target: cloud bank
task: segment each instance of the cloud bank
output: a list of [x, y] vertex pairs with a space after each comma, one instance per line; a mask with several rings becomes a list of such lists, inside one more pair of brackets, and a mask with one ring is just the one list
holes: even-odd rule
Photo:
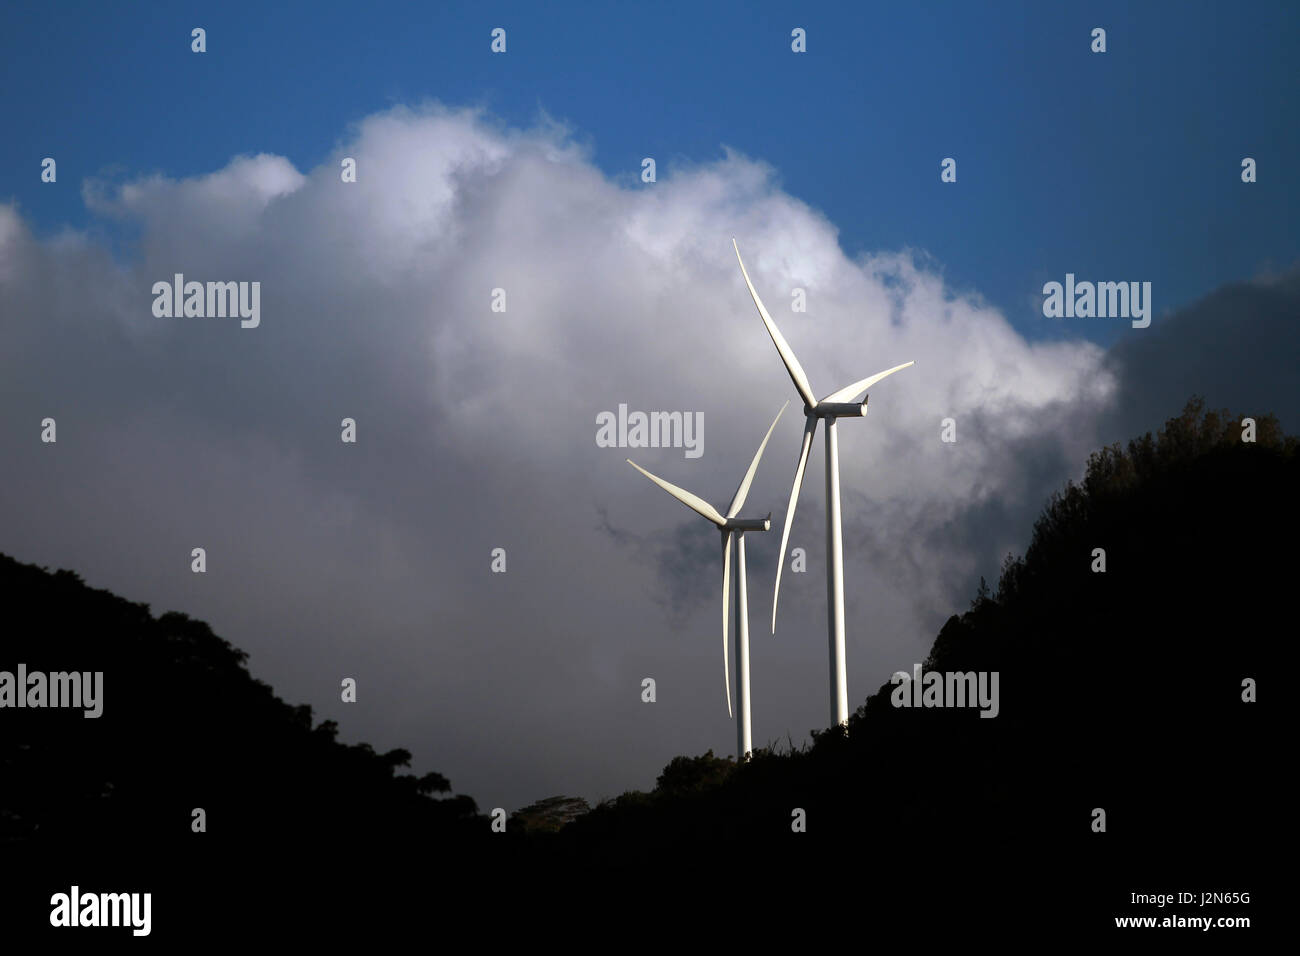
[[[412, 749], [418, 770], [437, 769], [486, 807], [514, 807], [557, 791], [595, 798], [646, 785], [675, 753], [734, 752], [721, 677], [719, 542], [713, 529], [627, 467], [626, 457], [722, 506], [730, 497], [774, 413], [794, 392], [746, 292], [729, 243], [736, 235], [754, 281], [820, 394], [905, 360], [918, 363], [875, 387], [866, 419], [842, 423], [850, 706], [924, 654], [943, 619], [969, 602], [973, 581], [1009, 549], [1021, 550], [1046, 493], [1079, 470], [1124, 387], [1124, 369], [1087, 341], [1028, 342], [989, 304], [951, 291], [924, 256], [907, 250], [847, 259], [828, 218], [782, 191], [772, 168], [735, 152], [647, 184], [611, 181], [562, 126], [508, 129], [479, 112], [431, 106], [375, 114], [359, 124], [318, 167], [301, 173], [281, 156], [239, 156], [207, 176], [85, 183], [87, 205], [131, 242], [114, 253], [100, 231], [36, 239], [15, 207], [0, 205], [0, 423], [6, 454], [0, 549], [35, 563], [75, 568], [93, 585], [207, 619], [281, 695], [340, 721], [345, 737]], [[768, 634], [774, 559], [802, 427], [797, 398], [773, 435], [746, 509], [774, 513], [772, 534], [749, 536], [755, 740], [798, 739], [827, 723], [822, 443], [815, 445], [790, 543], [808, 551], [808, 573], [784, 575], [778, 634]], [[234, 318], [154, 318], [150, 286], [178, 272], [195, 281], [260, 281], [261, 326], [246, 330]], [[703, 413], [705, 453], [597, 447], [596, 416], [619, 407]], [[341, 678], [358, 679], [357, 703], [339, 702]], [[191, 548], [207, 549], [208, 573], [190, 573]], [[57, 445], [39, 442], [42, 418], [57, 419]], [[641, 678], [656, 678], [658, 702], [641, 703]], [[358, 443], [340, 442], [342, 418], [357, 420]], [[340, 182], [341, 158], [356, 158], [357, 182]], [[506, 549], [507, 573], [490, 572], [492, 548]], [[806, 289], [807, 313], [790, 311], [794, 288]], [[957, 442], [940, 441], [942, 419], [956, 420]], [[505, 289], [505, 312], [492, 311], [493, 289]]]

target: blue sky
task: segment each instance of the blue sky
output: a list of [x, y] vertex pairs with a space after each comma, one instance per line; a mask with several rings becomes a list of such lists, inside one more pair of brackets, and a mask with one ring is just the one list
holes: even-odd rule
[[[478, 104], [510, 125], [531, 125], [543, 111], [570, 126], [601, 169], [638, 189], [642, 156], [657, 158], [661, 188], [680, 167], [714, 160], [726, 146], [773, 165], [785, 190], [821, 211], [837, 226], [846, 252], [913, 247], [930, 253], [952, 287], [981, 293], [1030, 338], [1085, 335], [1104, 345], [1129, 332], [1124, 322], [1060, 323], [1041, 317], [1041, 284], [1072, 271], [1081, 278], [1152, 281], [1156, 317], [1225, 283], [1300, 259], [1296, 178], [1285, 162], [1300, 151], [1295, 109], [1300, 82], [1292, 57], [1300, 14], [1297, 4], [1125, 3], [927, 4], [723, 4], [581, 4], [221, 4], [6, 6], [0, 48], [6, 66], [0, 200], [14, 200], [38, 233], [94, 224], [79, 195], [83, 177], [131, 178], [154, 171], [177, 178], [219, 169], [236, 153], [283, 154], [304, 172], [322, 160], [356, 120], [387, 107], [433, 98], [453, 106]], [[39, 183], [39, 162], [49, 154], [60, 163], [57, 185]], [[948, 155], [958, 160], [958, 183], [941, 184], [938, 163]], [[208, 52], [200, 57], [188, 49], [193, 25], [207, 29]], [[1241, 157], [1259, 161], [1259, 183], [1240, 183]], [[507, 55], [489, 53], [490, 29], [507, 29]], [[790, 53], [790, 29], [807, 29], [809, 53]], [[1092, 27], [1107, 28], [1108, 53], [1089, 52]]]

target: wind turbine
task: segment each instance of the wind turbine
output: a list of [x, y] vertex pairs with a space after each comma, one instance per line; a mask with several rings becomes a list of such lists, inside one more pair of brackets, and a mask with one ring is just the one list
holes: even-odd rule
[[722, 617], [724, 678], [729, 716], [732, 716], [729, 667], [727, 653], [727, 632], [729, 611], [731, 547], [733, 537], [736, 544], [738, 576], [735, 598], [736, 629], [737, 687], [738, 707], [735, 713], [738, 739], [737, 763], [747, 760], [752, 751], [749, 662], [748, 618], [744, 535], [746, 531], [769, 531], [771, 512], [765, 518], [740, 518], [736, 516], [743, 506], [761, 458], [772, 432], [789, 402], [787, 401], [770, 426], [731, 502], [725, 516], [701, 498], [654, 475], [627, 459], [630, 464], [653, 482], [693, 510], [715, 524], [721, 531], [723, 552]]
[[830, 649], [830, 693], [832, 726], [848, 723], [848, 710], [845, 659], [842, 532], [838, 448], [836, 426], [838, 417], [864, 417], [867, 410], [867, 397], [860, 403], [849, 401], [888, 376], [915, 363], [907, 362], [861, 380], [817, 400], [801, 365], [764, 306], [748, 275], [734, 238], [733, 244], [745, 281], [764, 324], [804, 404], [806, 421], [779, 553], [772, 613], [772, 630], [774, 634], [780, 580], [792, 521], [818, 419], [826, 419], [825, 439], [826, 453], [825, 477], [826, 493], [828, 632]]

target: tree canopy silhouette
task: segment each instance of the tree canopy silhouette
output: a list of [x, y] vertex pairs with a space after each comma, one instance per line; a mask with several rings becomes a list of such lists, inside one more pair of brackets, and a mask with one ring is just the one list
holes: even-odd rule
[[[581, 798], [553, 797], [516, 812], [502, 838], [491, 837], [487, 819], [440, 774], [406, 775], [410, 752], [341, 744], [332, 720], [314, 724], [310, 707], [287, 705], [245, 669], [246, 655], [183, 613], [152, 617], [148, 608], [87, 587], [70, 571], [50, 572], [0, 556], [0, 598], [8, 623], [0, 669], [104, 671], [104, 716], [12, 710], [0, 718], [0, 840], [8, 848], [34, 847], [56, 860], [76, 849], [81, 860], [138, 852], [143, 872], [156, 875], [160, 857], [214, 869], [214, 879], [249, 879], [245, 859], [298, 853], [298, 861], [369, 848], [429, 879], [455, 876], [469, 893], [474, 862], [495, 881], [518, 877], [533, 892], [561, 872], [694, 875], [699, 860], [799, 874], [852, 874], [836, 904], [868, 892], [939, 893], [937, 880], [951, 881], [943, 906], [1013, 891], [1022, 906], [1050, 914], [1065, 906], [1121, 911], [1114, 886], [1233, 888], [1248, 880], [1276, 845], [1275, 819], [1289, 788], [1277, 732], [1280, 658], [1294, 631], [1292, 551], [1298, 538], [1298, 444], [1270, 415], [1256, 415], [1255, 442], [1242, 441], [1242, 416], [1211, 412], [1197, 399], [1157, 432], [1093, 453], [1082, 478], [1050, 497], [1023, 557], [1007, 555], [994, 590], [983, 581], [968, 611], [947, 619], [924, 660], [926, 671], [999, 673], [999, 716], [984, 720], [975, 708], [899, 708], [886, 682], [840, 728], [814, 732], [811, 745], [761, 748], [743, 766], [712, 754], [673, 758], [649, 793], [631, 791], [589, 809]], [[204, 806], [213, 842], [194, 844], [188, 814]], [[1108, 815], [1104, 835], [1090, 827], [1097, 807]], [[1242, 701], [1247, 680], [1257, 682], [1259, 701]], [[794, 837], [791, 822], [802, 812], [807, 833]]]
[[[809, 866], [809, 853], [789, 841], [792, 808], [806, 811], [809, 836], [821, 830], [833, 866], [859, 859], [846, 846], [896, 867], [929, 853], [968, 874], [1017, 872], [1019, 889], [1035, 865], [1049, 867], [1057, 887], [1064, 872], [1094, 893], [1114, 884], [1096, 874], [1128, 870], [1130, 882], [1162, 860], [1169, 873], [1202, 873], [1217, 884], [1248, 872], [1271, 842], [1283, 785], [1275, 705], [1243, 702], [1243, 680], [1267, 686], [1295, 626], [1288, 602], [1297, 534], [1298, 442], [1269, 415], [1256, 416], [1255, 442], [1243, 442], [1242, 416], [1209, 411], [1195, 398], [1157, 432], [1092, 454], [1083, 477], [1052, 496], [1037, 521], [1026, 554], [1005, 559], [995, 592], [983, 583], [969, 610], [946, 621], [924, 662], [925, 671], [1000, 673], [1000, 714], [983, 720], [976, 709], [894, 707], [887, 683], [852, 714], [847, 730], [814, 731], [811, 746], [759, 750], [752, 761], [729, 772], [690, 775], [691, 759], [674, 758], [653, 792], [625, 794], [571, 824], [562, 835], [604, 861], [636, 858], [636, 848], [651, 844], [670, 854], [740, 836], [768, 861], [793, 855], [795, 866]], [[1104, 841], [1091, 825], [1096, 807], [1108, 814]], [[1105, 571], [1095, 570], [1095, 549], [1105, 550]]]
[[478, 821], [473, 799], [449, 795], [450, 783], [437, 772], [418, 776], [397, 772], [411, 762], [408, 750], [375, 751], [367, 744], [342, 744], [334, 721], [313, 722], [311, 707], [287, 704], [246, 670], [247, 655], [213, 633], [207, 624], [176, 612], [153, 617], [148, 607], [88, 587], [71, 571], [52, 572], [0, 555], [0, 600], [8, 619], [0, 669], [11, 671], [21, 662], [30, 671], [102, 671], [105, 703], [99, 719], [85, 719], [80, 710], [7, 709], [0, 725], [0, 841], [48, 844], [127, 841], [135, 848], [176, 846], [191, 838], [191, 810], [204, 808], [209, 832], [221, 843], [280, 846], [318, 841], [323, 833], [345, 839], [444, 834]]

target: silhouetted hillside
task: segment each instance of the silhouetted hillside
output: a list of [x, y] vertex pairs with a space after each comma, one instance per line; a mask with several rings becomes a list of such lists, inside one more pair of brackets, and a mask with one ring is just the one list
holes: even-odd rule
[[253, 840], [270, 833], [278, 840], [316, 839], [323, 830], [344, 839], [379, 838], [398, 828], [411, 834], [438, 833], [477, 819], [473, 800], [463, 796], [432, 798], [450, 791], [450, 783], [436, 772], [417, 777], [395, 773], [411, 759], [405, 749], [379, 754], [366, 745], [339, 744], [333, 720], [313, 725], [311, 707], [287, 705], [245, 669], [246, 655], [212, 633], [207, 624], [173, 612], [152, 618], [149, 608], [85, 586], [77, 575], [67, 571], [51, 573], [0, 554], [0, 601], [8, 619], [0, 669], [12, 672], [20, 662], [30, 671], [103, 671], [105, 701], [101, 717], [87, 720], [80, 710], [8, 709], [0, 726], [0, 840], [74, 841], [129, 832], [135, 844], [190, 840], [192, 808], [204, 807], [215, 839]]
[[[310, 708], [288, 706], [245, 670], [243, 654], [184, 614], [150, 615], [148, 608], [89, 588], [70, 572], [51, 573], [0, 556], [0, 596], [7, 619], [0, 669], [104, 671], [104, 715], [88, 721], [77, 711], [6, 710], [0, 728], [0, 847], [42, 861], [42, 875], [25, 883], [26, 907], [46, 907], [50, 889], [98, 877], [113, 889], [162, 887], [161, 921], [203, 921], [214, 905], [194, 887], [237, 887], [267, 920], [295, 905], [326, 913], [341, 899], [358, 912], [399, 899], [510, 909], [529, 903], [642, 908], [661, 895], [741, 904], [759, 920], [774, 900], [793, 918], [820, 909], [878, 920], [922, 911], [940, 923], [964, 916], [1050, 923], [1082, 932], [1126, 912], [1131, 891], [1253, 890], [1279, 844], [1279, 810], [1292, 788], [1276, 723], [1285, 691], [1279, 659], [1295, 636], [1292, 596], [1297, 535], [1298, 443], [1260, 416], [1255, 443], [1242, 443], [1240, 417], [1214, 414], [1195, 401], [1159, 432], [1091, 456], [1085, 477], [1047, 503], [1024, 558], [1007, 558], [995, 591], [983, 587], [969, 610], [946, 621], [924, 664], [926, 671], [998, 673], [998, 715], [981, 719], [978, 708], [897, 708], [887, 682], [853, 714], [847, 731], [820, 732], [809, 747], [761, 750], [743, 767], [709, 754], [673, 759], [649, 793], [631, 792], [588, 811], [582, 799], [554, 797], [517, 812], [501, 835], [438, 775], [402, 775], [410, 754], [337, 743], [332, 722], [313, 725]], [[190, 810], [207, 810], [208, 834], [191, 833]], [[1259, 703], [1242, 702], [1242, 681], [1258, 683]], [[1106, 833], [1093, 832], [1094, 809], [1106, 810]], [[1105, 550], [1105, 573], [1093, 571], [1098, 547]], [[801, 811], [807, 832], [791, 832]]]
[[[405, 749], [379, 753], [367, 745], [338, 743], [334, 721], [313, 722], [311, 707], [288, 705], [246, 671], [245, 654], [215, 635], [205, 623], [174, 612], [154, 618], [147, 607], [86, 586], [74, 572], [46, 570], [0, 555], [0, 604], [6, 617], [0, 671], [103, 671], [103, 715], [87, 720], [82, 710], [12, 709], [0, 710], [0, 852], [36, 907], [48, 914], [49, 891], [78, 882], [114, 889], [137, 885], [161, 895], [158, 919], [172, 928], [205, 916], [204, 887], [241, 888], [256, 904], [242, 906], [245, 920], [253, 910], [274, 909], [304, 890], [315, 863], [327, 860], [335, 872], [334, 887], [357, 879], [373, 858], [400, 859], [406, 846], [437, 847], [444, 856], [488, 829], [470, 797], [449, 795], [450, 783], [436, 772], [419, 777], [398, 772], [411, 758]], [[192, 810], [205, 810], [207, 833], [192, 832]]]
[[[1085, 478], [1052, 498], [1039, 519], [1025, 557], [1006, 561], [995, 593], [983, 588], [968, 611], [945, 623], [924, 665], [926, 671], [1000, 673], [1000, 713], [990, 720], [973, 709], [895, 708], [887, 683], [852, 715], [847, 733], [823, 732], [804, 750], [761, 751], [743, 768], [706, 754], [689, 766], [690, 785], [674, 783], [688, 767], [677, 757], [652, 793], [630, 793], [596, 808], [561, 833], [577, 857], [615, 865], [637, 859], [648, 847], [669, 858], [701, 847], [731, 861], [733, 841], [754, 851], [743, 858], [802, 872], [838, 873], [848, 894], [859, 877], [877, 888], [957, 886], [973, 900], [986, 893], [1014, 910], [1017, 898], [1041, 912], [1052, 904], [1123, 916], [1128, 891], [1173, 883], [1233, 889], [1261, 875], [1260, 861], [1275, 843], [1282, 796], [1291, 790], [1276, 724], [1282, 685], [1277, 657], [1295, 638], [1293, 594], [1300, 476], [1295, 437], [1284, 437], [1272, 417], [1257, 417], [1257, 441], [1243, 444], [1241, 417], [1209, 413], [1196, 400], [1158, 433], [1092, 455]], [[794, 807], [806, 812], [807, 835], [790, 833]], [[1261, 702], [1243, 703], [1243, 681], [1256, 680]], [[1105, 809], [1107, 832], [1092, 832], [1093, 809]], [[1105, 550], [1105, 573], [1092, 571], [1097, 547]]]

